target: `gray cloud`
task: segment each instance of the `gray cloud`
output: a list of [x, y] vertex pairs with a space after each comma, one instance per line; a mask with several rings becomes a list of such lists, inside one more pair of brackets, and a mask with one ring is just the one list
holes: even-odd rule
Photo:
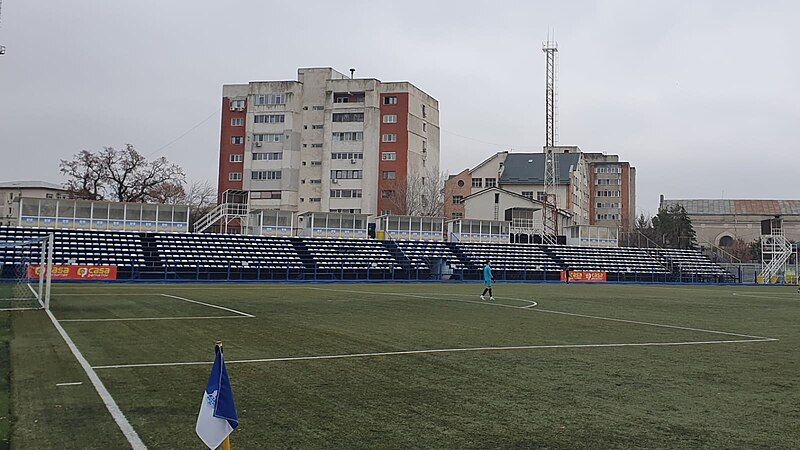
[[[565, 2], [447, 2], [258, 2], [60, 1], [4, 0], [0, 40], [9, 50], [0, 60], [0, 179], [42, 179], [58, 182], [57, 161], [81, 149], [133, 143], [144, 153], [153, 152], [219, 109], [222, 83], [294, 78], [298, 66], [332, 66], [343, 71], [355, 66], [358, 76], [411, 81], [441, 101], [442, 167], [454, 172], [479, 162], [492, 152], [507, 149], [537, 151], [543, 143], [543, 56], [539, 48], [549, 26], [554, 28], [560, 45], [559, 118], [561, 144], [620, 154], [638, 168], [639, 208], [654, 213], [659, 193], [679, 197], [735, 197], [796, 198], [800, 168], [797, 145], [800, 140], [800, 62], [795, 58], [800, 5], [790, 2]], [[191, 178], [216, 180], [219, 115], [162, 151], [187, 169]]]

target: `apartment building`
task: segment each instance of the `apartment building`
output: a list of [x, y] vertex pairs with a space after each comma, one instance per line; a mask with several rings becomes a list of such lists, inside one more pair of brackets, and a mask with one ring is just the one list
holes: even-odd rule
[[223, 86], [218, 192], [220, 199], [226, 190], [248, 191], [251, 208], [309, 212], [325, 211], [371, 214], [389, 213], [403, 214], [394, 196], [404, 195], [408, 177], [426, 173], [439, 174], [439, 114], [438, 101], [409, 82], [383, 82], [376, 79], [347, 76], [331, 68], [300, 68], [296, 81], [261, 81]]
[[[559, 208], [570, 214], [572, 223], [628, 228], [635, 222], [635, 170], [629, 163], [620, 161], [618, 156], [599, 153], [584, 153], [576, 146], [559, 146], [553, 148], [556, 160], [557, 172], [556, 189]], [[445, 215], [449, 218], [460, 218], [466, 215], [465, 199], [485, 189], [497, 188], [535, 200], [545, 200], [544, 175], [545, 153], [513, 153], [505, 151], [494, 154], [476, 166], [449, 177], [445, 186]]]

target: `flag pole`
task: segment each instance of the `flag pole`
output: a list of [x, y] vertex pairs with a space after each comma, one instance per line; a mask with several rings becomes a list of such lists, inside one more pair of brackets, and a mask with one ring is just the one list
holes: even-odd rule
[[[219, 450], [231, 450], [230, 437], [228, 435], [222, 443], [219, 448]], [[223, 344], [223, 341], [216, 341], [215, 343], [215, 347], [219, 347], [222, 351]]]

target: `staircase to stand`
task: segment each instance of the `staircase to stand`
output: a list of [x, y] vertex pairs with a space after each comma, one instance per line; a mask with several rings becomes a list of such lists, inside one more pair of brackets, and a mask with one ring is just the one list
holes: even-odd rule
[[390, 240], [383, 240], [379, 241], [395, 260], [400, 267], [404, 270], [414, 270], [412, 262], [399, 247], [394, 241]]
[[292, 238], [290, 240], [304, 267], [307, 272], [312, 273], [316, 270], [317, 265], [313, 257], [304, 242], [302, 238]]

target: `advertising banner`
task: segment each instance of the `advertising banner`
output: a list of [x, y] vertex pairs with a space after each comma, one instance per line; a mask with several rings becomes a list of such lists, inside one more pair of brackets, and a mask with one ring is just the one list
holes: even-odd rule
[[[54, 265], [52, 269], [52, 280], [117, 280], [117, 266], [98, 266], [76, 265]], [[38, 279], [39, 275], [39, 266], [29, 266], [27, 275], [29, 279]]]
[[[585, 282], [595, 283], [600, 282], [607, 282], [607, 272], [591, 271], [569, 271], [569, 282], [578, 282], [576, 283]], [[561, 282], [567, 282], [567, 276], [565, 271], [561, 271]]]

